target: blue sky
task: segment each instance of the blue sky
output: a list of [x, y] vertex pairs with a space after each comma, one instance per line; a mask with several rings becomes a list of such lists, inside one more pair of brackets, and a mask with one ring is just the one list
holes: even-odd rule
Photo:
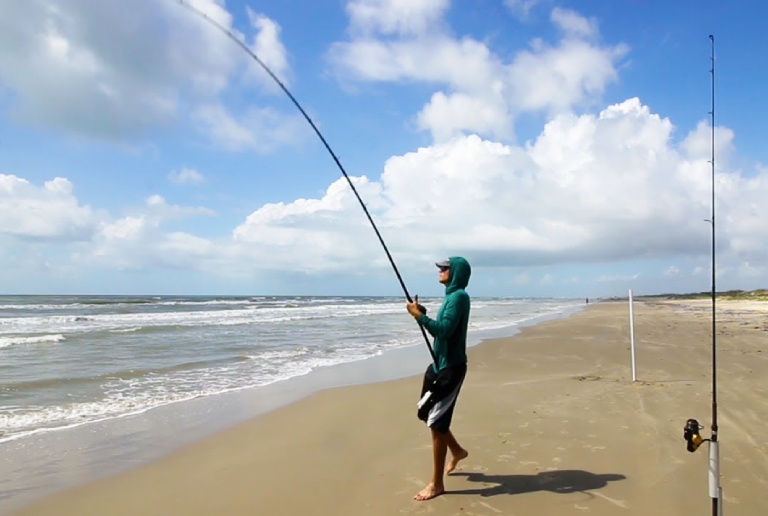
[[[470, 291], [475, 295], [588, 297], [710, 290], [710, 127], [710, 33], [716, 36], [717, 71], [716, 142], [719, 289], [755, 289], [768, 285], [768, 218], [761, 213], [768, 191], [768, 157], [761, 128], [768, 116], [765, 90], [768, 4], [760, 2], [487, 0], [452, 2], [445, 0], [254, 1], [188, 0], [238, 36], [281, 77], [318, 126], [354, 180], [381, 231], [412, 294], [440, 295], [433, 261], [458, 253], [474, 264]], [[172, 0], [79, 2], [74, 0], [0, 1], [0, 252], [0, 293], [399, 295], [400, 287], [375, 236], [335, 164], [290, 101], [236, 44]]]

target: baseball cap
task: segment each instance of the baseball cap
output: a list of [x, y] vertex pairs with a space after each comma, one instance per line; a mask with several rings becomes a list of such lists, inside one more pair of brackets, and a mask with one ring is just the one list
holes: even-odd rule
[[435, 265], [440, 268], [449, 268], [450, 266], [450, 262], [449, 258], [438, 262], [435, 262]]

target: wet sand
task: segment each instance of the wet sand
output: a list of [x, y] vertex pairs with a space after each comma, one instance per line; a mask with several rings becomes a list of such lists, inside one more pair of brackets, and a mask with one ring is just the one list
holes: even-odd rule
[[[453, 432], [470, 455], [446, 481], [447, 494], [423, 503], [411, 498], [429, 480], [431, 464], [429, 432], [414, 415], [421, 381], [419, 377], [327, 390], [187, 446], [165, 458], [139, 468], [43, 499], [12, 515], [156, 515], [249, 514], [310, 515], [428, 513], [451, 515], [709, 514], [706, 444], [694, 454], [687, 453], [681, 433], [687, 418], [694, 417], [707, 426], [701, 433], [709, 437], [711, 417], [711, 318], [706, 309], [683, 309], [678, 305], [652, 301], [634, 304], [638, 382], [631, 382], [627, 302], [599, 303], [580, 313], [523, 329], [514, 337], [487, 341], [469, 350], [470, 369], [454, 418]], [[722, 482], [728, 514], [768, 515], [768, 435], [763, 426], [768, 417], [768, 306], [732, 309], [723, 301], [718, 328], [718, 389]]]

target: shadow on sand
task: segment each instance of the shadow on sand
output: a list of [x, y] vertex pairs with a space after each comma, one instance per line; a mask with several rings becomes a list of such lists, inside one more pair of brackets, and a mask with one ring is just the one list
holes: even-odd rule
[[619, 474], [597, 474], [581, 470], [553, 470], [539, 473], [535, 475], [491, 475], [479, 473], [454, 472], [451, 476], [464, 476], [471, 482], [481, 483], [486, 487], [480, 487], [476, 489], [452, 490], [449, 494], [471, 494], [486, 497], [506, 494], [511, 495], [542, 491], [547, 491], [562, 494], [581, 492], [603, 488], [611, 481], [624, 480], [626, 476]]

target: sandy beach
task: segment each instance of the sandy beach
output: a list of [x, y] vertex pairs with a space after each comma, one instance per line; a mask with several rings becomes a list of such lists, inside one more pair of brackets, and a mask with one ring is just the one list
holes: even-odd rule
[[[411, 496], [429, 481], [431, 462], [429, 432], [415, 416], [420, 377], [326, 390], [188, 446], [146, 466], [50, 496], [11, 515], [269, 515], [390, 515], [397, 514], [492, 515], [647, 514], [662, 515], [709, 514], [706, 443], [697, 453], [687, 453], [681, 431], [687, 418], [694, 417], [707, 427], [701, 433], [707, 438], [711, 421], [711, 318], [705, 306], [694, 308], [653, 300], [634, 304], [638, 382], [631, 382], [627, 302], [603, 302], [570, 316], [525, 328], [513, 337], [488, 341], [470, 349], [468, 375], [454, 418], [453, 432], [470, 454], [446, 480], [446, 494], [428, 502], [415, 502]], [[718, 390], [722, 480], [726, 514], [768, 515], [768, 401], [768, 305], [743, 307], [722, 302], [718, 330]]]

